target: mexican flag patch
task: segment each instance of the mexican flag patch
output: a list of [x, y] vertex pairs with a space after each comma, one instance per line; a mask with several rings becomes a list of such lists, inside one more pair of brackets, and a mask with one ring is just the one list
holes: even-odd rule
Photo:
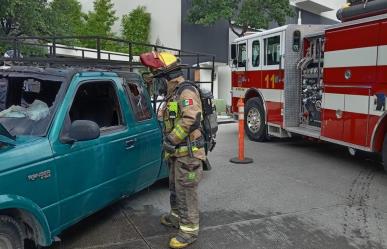
[[184, 107], [185, 107], [193, 105], [193, 99], [186, 99], [182, 101], [183, 108]]

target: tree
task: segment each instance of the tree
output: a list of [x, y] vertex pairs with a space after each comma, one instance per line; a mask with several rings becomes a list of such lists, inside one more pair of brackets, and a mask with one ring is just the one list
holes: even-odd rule
[[81, 5], [78, 0], [54, 0], [50, 3], [51, 13], [51, 17], [52, 21], [50, 26], [53, 34], [58, 35], [73, 36], [81, 34], [83, 27], [84, 23], [84, 15], [81, 9]]
[[[274, 21], [281, 25], [283, 25], [286, 21], [286, 17], [294, 14], [288, 0], [242, 0], [244, 1], [236, 0], [193, 0], [191, 9], [189, 10], [188, 17], [188, 21], [195, 24], [211, 25], [221, 20], [226, 20], [234, 33], [240, 37], [244, 35], [250, 28], [260, 29], [264, 28], [264, 29], [268, 28], [269, 24]], [[236, 27], [240, 27], [240, 31], [239, 33]]]
[[[89, 12], [85, 17], [86, 21], [82, 33], [84, 35], [95, 36], [112, 37], [115, 35], [112, 31], [112, 27], [118, 19], [115, 15], [114, 5], [111, 0], [94, 0], [94, 10]], [[81, 41], [83, 46], [90, 48], [96, 48], [96, 41], [86, 40]], [[105, 40], [101, 41], [101, 48], [105, 49], [109, 49], [112, 45], [112, 43]]]
[[[146, 6], [139, 6], [128, 14], [123, 16], [121, 25], [123, 38], [134, 42], [147, 43], [149, 42], [149, 37], [151, 17], [150, 13], [146, 12]], [[143, 46], [137, 45], [133, 47], [133, 54], [139, 54], [150, 48]]]
[[0, 6], [0, 24], [1, 28], [0, 33], [1, 36], [11, 36], [30, 35], [47, 34], [49, 33], [49, 29], [46, 21], [48, 16], [47, 0], [2, 0]]

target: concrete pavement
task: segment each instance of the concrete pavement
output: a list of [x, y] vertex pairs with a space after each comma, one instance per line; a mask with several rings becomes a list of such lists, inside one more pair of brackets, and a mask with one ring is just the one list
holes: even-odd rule
[[[246, 165], [233, 165], [227, 160], [236, 155], [237, 126], [233, 124], [221, 125], [216, 151], [210, 154], [213, 170], [206, 173], [200, 188], [201, 222], [200, 240], [189, 248], [196, 249], [240, 249], [273, 248], [318, 249], [387, 248], [387, 176], [384, 172], [377, 157], [363, 153], [358, 157], [350, 157], [345, 148], [330, 144], [309, 142], [302, 140], [273, 140], [266, 143], [257, 143], [246, 141], [246, 155], [255, 159], [254, 164]], [[159, 215], [169, 210], [167, 182], [159, 182], [150, 188], [105, 209], [69, 229], [61, 236], [62, 242], [56, 244], [48, 249], [99, 248], [118, 249], [167, 248], [168, 238], [175, 233], [173, 229], [164, 228], [159, 222]]]

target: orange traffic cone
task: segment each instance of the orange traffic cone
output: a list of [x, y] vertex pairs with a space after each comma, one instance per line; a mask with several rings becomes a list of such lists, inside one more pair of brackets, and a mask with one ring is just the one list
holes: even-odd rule
[[238, 141], [239, 145], [238, 157], [237, 157], [230, 159], [230, 162], [237, 164], [246, 164], [253, 163], [253, 159], [245, 157], [244, 148], [244, 102], [242, 98], [240, 98], [237, 105], [238, 109], [239, 129], [239, 134], [238, 138], [239, 142]]

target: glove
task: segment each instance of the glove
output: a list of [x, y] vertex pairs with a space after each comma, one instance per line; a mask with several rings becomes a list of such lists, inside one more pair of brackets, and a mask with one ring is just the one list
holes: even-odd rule
[[176, 151], [176, 146], [173, 144], [172, 143], [168, 138], [164, 138], [163, 144], [163, 148], [166, 153], [170, 154], [174, 154]]

